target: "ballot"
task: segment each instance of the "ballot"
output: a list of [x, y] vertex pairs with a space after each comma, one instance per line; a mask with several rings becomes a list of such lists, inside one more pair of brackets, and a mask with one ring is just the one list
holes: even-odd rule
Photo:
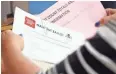
[[85, 38], [83, 34], [79, 32], [73, 31], [68, 28], [65, 28], [55, 24], [49, 22], [41, 19], [41, 18], [35, 16], [28, 13], [17, 7], [16, 6], [15, 13], [13, 27], [13, 32], [17, 34], [18, 35], [22, 36], [24, 39], [24, 48], [22, 52], [25, 56], [31, 59], [33, 59], [47, 62], [55, 64], [58, 63], [64, 59], [69, 55], [75, 51], [79, 49], [80, 46], [84, 44], [85, 40]]
[[63, 27], [65, 27], [75, 31], [83, 33], [86, 38], [90, 38], [94, 36], [96, 32], [97, 28], [96, 26], [95, 28], [95, 23], [99, 21], [100, 19], [106, 15], [106, 14], [105, 10], [100, 1], [59, 1], [57, 2], [50, 7], [40, 14], [39, 14], [35, 16], [39, 17], [44, 20], [48, 21], [52, 23], [54, 23]]

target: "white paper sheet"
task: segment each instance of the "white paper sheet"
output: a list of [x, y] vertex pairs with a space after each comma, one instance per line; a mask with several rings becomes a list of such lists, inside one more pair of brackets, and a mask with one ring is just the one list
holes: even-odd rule
[[22, 34], [22, 36], [24, 39], [24, 48], [23, 53], [28, 57], [33, 59], [40, 60], [52, 63], [57, 63], [64, 59], [67, 56], [76, 50], [84, 43], [85, 39], [82, 33], [72, 31], [67, 28], [63, 28], [63, 27], [56, 25], [53, 24], [46, 21], [44, 21], [39, 18], [24, 11], [19, 8], [16, 8], [15, 13], [13, 28], [13, 32], [17, 34]]

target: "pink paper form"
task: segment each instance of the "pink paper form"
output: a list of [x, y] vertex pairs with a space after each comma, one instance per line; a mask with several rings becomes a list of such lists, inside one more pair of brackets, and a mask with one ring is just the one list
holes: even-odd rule
[[[73, 2], [69, 1], [60, 1], [56, 3], [42, 13], [38, 15], [35, 15], [45, 20], [59, 25], [63, 27], [69, 28], [75, 31], [80, 32], [84, 34], [86, 38], [89, 38], [93, 36], [96, 32], [97, 28], [95, 27], [95, 23], [99, 21], [102, 17], [106, 15], [106, 13], [100, 1], [77, 1]], [[55, 20], [57, 21], [52, 21]]]

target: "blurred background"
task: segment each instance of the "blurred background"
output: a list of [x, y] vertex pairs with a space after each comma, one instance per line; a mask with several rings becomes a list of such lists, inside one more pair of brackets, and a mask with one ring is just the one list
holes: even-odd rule
[[[7, 28], [2, 28], [3, 30], [8, 29], [12, 29], [12, 26], [11, 25], [13, 24], [14, 12], [16, 6], [17, 6], [26, 11], [32, 14], [39, 14], [51, 6], [57, 2], [58, 1], [1, 1], [1, 23], [2, 27], [5, 26], [7, 26]], [[104, 8], [116, 8], [116, 1], [101, 1], [102, 5], [103, 3]]]

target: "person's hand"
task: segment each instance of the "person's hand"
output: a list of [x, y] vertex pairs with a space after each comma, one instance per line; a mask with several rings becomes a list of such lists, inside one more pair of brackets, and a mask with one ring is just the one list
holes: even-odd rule
[[105, 21], [102, 23], [105, 24], [110, 20], [116, 19], [116, 9], [113, 9], [110, 8], [106, 9], [107, 16], [106, 16], [101, 20]]
[[107, 15], [100, 20], [100, 21], [95, 24], [98, 28], [101, 24], [102, 25], [107, 24], [109, 20], [116, 20], [116, 9], [108, 8], [107, 7], [106, 12]]
[[6, 74], [35, 74], [37, 71], [38, 73], [40, 68], [34, 63], [29, 59], [23, 55], [24, 54], [20, 51], [22, 50], [24, 46], [24, 42], [22, 37], [17, 35], [12, 32], [13, 31], [7, 30], [9, 31], [2, 32], [1, 37], [1, 44], [2, 48], [1, 49], [2, 53], [1, 51], [2, 57], [2, 65], [1, 63], [2, 67], [2, 72]]
[[10, 30], [9, 30], [2, 32], [1, 38], [2, 48], [2, 52], [3, 50], [3, 49], [8, 47], [9, 45], [10, 47], [14, 46], [21, 50], [22, 50], [24, 46], [24, 42], [22, 37], [15, 34]]
[[[24, 46], [23, 38], [13, 33], [12, 31], [8, 30], [3, 32], [2, 32], [1, 36], [2, 50], [2, 54], [6, 54], [6, 50], [9, 49], [9, 46], [12, 47], [14, 46], [19, 49], [20, 52], [23, 48]], [[3, 59], [1, 59], [1, 66], [3, 74], [5, 71], [6, 73], [6, 67], [4, 63]]]

